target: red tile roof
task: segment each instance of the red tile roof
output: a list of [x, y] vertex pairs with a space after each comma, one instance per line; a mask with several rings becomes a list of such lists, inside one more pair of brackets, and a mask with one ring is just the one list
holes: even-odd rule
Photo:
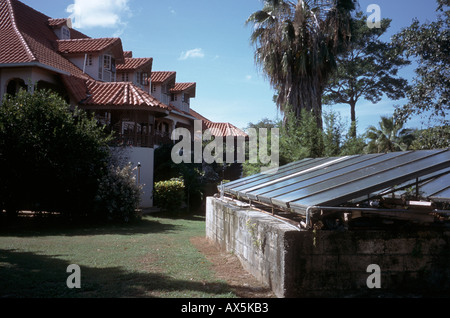
[[116, 65], [117, 69], [118, 72], [123, 71], [121, 72], [129, 71], [133, 71], [142, 68], [148, 68], [150, 72], [153, 64], [153, 58], [125, 58], [125, 63]]
[[112, 48], [116, 46], [122, 46], [122, 41], [118, 38], [95, 38], [97, 39], [90, 38], [85, 39], [79, 39], [61, 40], [57, 40], [57, 48], [58, 52], [63, 53], [69, 54], [90, 53], [98, 53]]
[[128, 82], [101, 82], [90, 80], [86, 81], [89, 97], [81, 103], [86, 106], [94, 106], [94, 108], [102, 107], [113, 108], [121, 108], [130, 109], [137, 108], [145, 110], [150, 110], [149, 107], [153, 110], [168, 111], [169, 107], [162, 103], [152, 96], [133, 84]]
[[210, 131], [213, 136], [222, 137], [232, 136], [235, 137], [248, 137], [248, 135], [243, 131], [233, 125], [229, 123], [216, 123], [208, 121], [204, 123], [205, 125]]
[[194, 95], [191, 97], [195, 97], [195, 95], [196, 83], [175, 83], [175, 86], [169, 91], [173, 93], [178, 93], [193, 89], [194, 91]]
[[68, 19], [63, 18], [55, 19], [49, 18], [48, 21], [48, 25], [55, 28], [59, 27], [63, 25], [66, 25], [68, 21]]
[[0, 1], [0, 42], [2, 45], [0, 52], [0, 64], [22, 63], [35, 61], [36, 59], [32, 53], [25, 40], [18, 29], [16, 24], [12, 6], [9, 1]]
[[70, 74], [81, 75], [84, 73], [71, 62], [60, 55], [55, 50], [56, 46], [57, 36], [48, 24], [49, 17], [35, 10], [16, 0], [0, 0], [0, 42], [2, 45], [0, 52], [0, 64], [33, 63], [40, 63], [59, 72]]
[[155, 83], [163, 83], [170, 79], [175, 79], [176, 75], [176, 72], [162, 71], [158, 71], [156, 72], [152, 72], [151, 77], [152, 82]]
[[192, 109], [190, 109], [190, 115], [203, 122], [203, 130], [209, 129], [213, 136], [224, 137], [228, 136], [239, 137], [243, 137], [247, 138], [249, 136], [245, 132], [229, 123], [216, 123], [211, 121]]

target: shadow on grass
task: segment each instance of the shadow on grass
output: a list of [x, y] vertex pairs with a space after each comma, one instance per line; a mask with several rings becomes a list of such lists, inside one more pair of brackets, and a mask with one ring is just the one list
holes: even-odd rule
[[0, 250], [0, 298], [127, 298], [157, 298], [167, 292], [173, 292], [183, 298], [183, 294], [190, 295], [196, 293], [209, 297], [229, 294], [229, 288], [225, 283], [215, 282], [201, 282], [178, 280], [160, 273], [131, 273], [119, 268], [107, 268], [103, 269], [81, 266], [81, 289], [69, 289], [66, 282], [71, 273], [67, 273], [67, 268], [70, 264], [66, 261], [53, 257], [26, 252], [19, 252], [12, 250]]
[[51, 236], [82, 236], [105, 235], [113, 234], [118, 235], [150, 234], [155, 233], [164, 233], [182, 230], [182, 226], [163, 223], [156, 220], [151, 220], [145, 217], [141, 220], [131, 222], [127, 224], [111, 224], [99, 223], [77, 222], [68, 222], [63, 219], [56, 217], [19, 217], [13, 222], [5, 222], [6, 218], [0, 217], [0, 237], [28, 237]]

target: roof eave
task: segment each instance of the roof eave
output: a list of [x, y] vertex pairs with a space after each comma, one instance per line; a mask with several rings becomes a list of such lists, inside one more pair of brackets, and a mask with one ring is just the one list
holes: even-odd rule
[[42, 63], [41, 62], [33, 61], [33, 62], [13, 63], [8, 63], [0, 64], [0, 68], [7, 68], [26, 67], [38, 67], [64, 75], [71, 75], [70, 73], [53, 67]]

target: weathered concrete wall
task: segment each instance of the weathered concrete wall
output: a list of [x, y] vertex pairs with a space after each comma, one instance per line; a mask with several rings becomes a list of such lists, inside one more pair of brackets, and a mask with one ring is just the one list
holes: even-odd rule
[[[433, 296], [450, 295], [450, 232], [427, 230], [408, 232], [386, 231], [350, 231], [344, 232], [318, 231], [317, 233], [297, 230], [291, 226], [269, 215], [214, 198], [207, 198], [207, 237], [226, 251], [237, 255], [246, 269], [262, 282], [270, 286], [278, 297], [332, 297], [417, 296]], [[377, 264], [381, 270], [381, 289], [368, 289], [367, 281], [372, 272], [366, 271], [371, 264]]]

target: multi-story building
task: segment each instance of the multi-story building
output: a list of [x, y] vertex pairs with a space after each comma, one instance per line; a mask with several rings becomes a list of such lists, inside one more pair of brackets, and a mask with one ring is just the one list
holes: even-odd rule
[[[152, 207], [154, 156], [154, 149], [165, 142], [171, 142], [170, 135], [175, 128], [182, 127], [193, 130], [194, 120], [203, 120], [201, 115], [191, 109], [191, 99], [196, 97], [196, 83], [176, 83], [176, 72], [153, 72], [153, 58], [135, 58], [131, 51], [124, 51], [121, 38], [92, 38], [74, 29], [70, 19], [53, 19], [16, 0], [0, 0], [0, 99], [7, 93], [13, 95], [20, 89], [25, 89], [31, 92], [41, 89], [49, 89], [61, 95], [72, 107], [76, 106], [95, 113], [98, 120], [112, 129], [115, 133], [120, 144], [126, 146], [128, 159], [133, 164], [140, 167], [140, 181], [145, 184], [142, 197], [142, 207]], [[236, 134], [245, 134], [241, 131], [236, 130]]]

